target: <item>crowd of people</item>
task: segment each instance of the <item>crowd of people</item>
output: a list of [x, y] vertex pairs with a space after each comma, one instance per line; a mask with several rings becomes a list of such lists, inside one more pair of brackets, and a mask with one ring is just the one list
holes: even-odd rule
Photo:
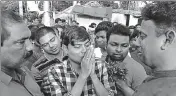
[[142, 19], [142, 23], [135, 26], [127, 26], [120, 24], [117, 22], [103, 21], [98, 24], [92, 22], [88, 29], [84, 26], [79, 26], [78, 22], [74, 20], [69, 25], [65, 19], [56, 18], [54, 26], [46, 26], [35, 19], [34, 22], [29, 25], [25, 23], [24, 19], [17, 14], [9, 10], [1, 11], [2, 16], [1, 19], [2, 28], [1, 39], [1, 69], [0, 96], [176, 96], [176, 61], [175, 57], [176, 51], [176, 1], [158, 1], [158, 2], [147, 4], [141, 12]]

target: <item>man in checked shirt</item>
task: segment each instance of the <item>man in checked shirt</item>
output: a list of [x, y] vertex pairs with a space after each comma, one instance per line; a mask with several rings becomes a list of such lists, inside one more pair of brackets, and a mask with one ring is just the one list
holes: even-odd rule
[[50, 93], [51, 96], [115, 96], [116, 92], [115, 86], [114, 85], [108, 77], [107, 70], [104, 63], [100, 61], [95, 61], [93, 48], [91, 46], [90, 37], [87, 32], [83, 29], [77, 26], [74, 27], [76, 28], [74, 28], [67, 33], [64, 37], [63, 42], [66, 47], [68, 53], [68, 59], [64, 61], [64, 62], [60, 64], [56, 64], [48, 70], [48, 79], [43, 82], [44, 83], [51, 83], [47, 86], [44, 86], [45, 92]]

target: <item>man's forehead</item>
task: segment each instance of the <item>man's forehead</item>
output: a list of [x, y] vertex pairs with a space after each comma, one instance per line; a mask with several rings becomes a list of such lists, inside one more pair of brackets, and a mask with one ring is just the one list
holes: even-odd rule
[[6, 30], [9, 32], [10, 32], [12, 38], [20, 40], [21, 39], [25, 38], [29, 38], [31, 35], [31, 33], [27, 26], [23, 23], [14, 23], [16, 24], [11, 24], [11, 26], [6, 26]]
[[43, 36], [41, 36], [39, 40], [40, 40], [40, 43], [46, 43], [50, 41], [54, 36], [55, 38], [55, 34], [54, 34], [51, 32], [48, 33]]
[[104, 30], [100, 31], [95, 34], [98, 36], [106, 35], [106, 31]]
[[122, 43], [126, 43], [129, 42], [129, 36], [125, 36], [116, 34], [112, 34], [109, 39], [110, 42]]

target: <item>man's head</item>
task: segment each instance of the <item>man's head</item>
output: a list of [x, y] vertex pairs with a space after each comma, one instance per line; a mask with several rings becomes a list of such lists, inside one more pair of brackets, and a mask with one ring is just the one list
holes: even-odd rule
[[64, 19], [62, 19], [62, 26], [65, 26], [66, 24], [66, 20]]
[[123, 59], [127, 56], [129, 48], [130, 38], [130, 30], [125, 26], [119, 24], [117, 25], [116, 25], [109, 30], [107, 34], [107, 52], [111, 59], [112, 60], [116, 61], [120, 61], [125, 60]]
[[135, 30], [135, 26], [130, 26], [128, 27], [129, 29], [131, 34], [133, 34], [134, 30]]
[[78, 26], [78, 22], [75, 20], [72, 21], [72, 26]]
[[117, 25], [119, 23], [117, 22], [113, 22], [113, 26]]
[[96, 23], [91, 23], [89, 26], [89, 27], [94, 28], [96, 28]]
[[141, 27], [141, 25], [140, 24], [136, 24], [135, 27], [135, 29], [140, 31]]
[[95, 37], [96, 35], [95, 40], [96, 46], [104, 49], [106, 46], [106, 41], [107, 43], [106, 36], [106, 35], [109, 29], [113, 26], [111, 22], [107, 21], [102, 21], [104, 22], [100, 22], [95, 29]]
[[139, 39], [140, 31], [135, 29], [134, 28], [134, 32], [131, 34], [130, 39], [131, 37], [130, 42], [131, 47], [139, 48], [141, 46], [140, 43]]
[[7, 68], [19, 68], [32, 54], [32, 45], [29, 39], [30, 35], [31, 35], [30, 31], [27, 26], [23, 21], [23, 20], [20, 16], [16, 14], [11, 11], [1, 11], [1, 16], [2, 14], [1, 21], [2, 26], [1, 41], [1, 62], [2, 66], [6, 67]]
[[58, 33], [58, 36], [60, 36], [64, 29], [64, 27], [60, 25], [56, 25], [54, 26], [58, 31], [57, 35]]
[[176, 54], [176, 49], [175, 51], [176, 45], [176, 6], [176, 2], [166, 1], [167, 2], [163, 1], [161, 2], [159, 2], [145, 6], [143, 10], [142, 11], [142, 16], [143, 20], [141, 26], [141, 32], [140, 36], [142, 51], [144, 58], [143, 57], [145, 64], [146, 64], [151, 67], [154, 68], [161, 66], [167, 66], [165, 65], [161, 65], [169, 62], [174, 62]]
[[76, 26], [72, 26], [72, 28], [67, 30], [69, 32], [63, 32], [65, 33], [63, 37], [63, 44], [68, 48], [66, 48], [67, 50], [69, 59], [73, 61], [73, 62], [80, 63], [81, 63], [82, 59], [84, 56], [87, 50], [91, 43], [90, 41], [90, 37], [88, 33], [83, 28]]
[[62, 19], [58, 18], [56, 20], [55, 18], [55, 23], [59, 25], [62, 25]]
[[36, 33], [36, 41], [41, 47], [44, 51], [45, 53], [53, 55], [57, 55], [60, 51], [61, 41], [60, 43], [60, 38], [57, 37], [55, 32], [53, 28], [49, 27], [42, 27], [38, 29]]

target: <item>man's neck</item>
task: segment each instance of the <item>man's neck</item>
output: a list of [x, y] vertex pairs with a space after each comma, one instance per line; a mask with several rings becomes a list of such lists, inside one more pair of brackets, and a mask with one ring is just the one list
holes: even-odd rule
[[75, 62], [71, 61], [73, 60], [68, 59], [71, 65], [72, 69], [78, 73], [80, 73], [81, 69], [81, 64], [79, 64]]
[[49, 60], [52, 60], [56, 58], [60, 60], [61, 58], [61, 54], [59, 54], [62, 52], [58, 52], [60, 53], [54, 55], [55, 54], [52, 54], [44, 53], [45, 57]]
[[8, 75], [12, 77], [14, 76], [15, 69], [11, 69], [4, 66], [1, 66], [1, 71]]
[[172, 54], [169, 58], [169, 55], [164, 55], [166, 56], [162, 58], [157, 60], [157, 63], [156, 60], [154, 64], [154, 61], [152, 65], [155, 65], [153, 69], [155, 71], [167, 71], [176, 70], [176, 60], [174, 56]]

